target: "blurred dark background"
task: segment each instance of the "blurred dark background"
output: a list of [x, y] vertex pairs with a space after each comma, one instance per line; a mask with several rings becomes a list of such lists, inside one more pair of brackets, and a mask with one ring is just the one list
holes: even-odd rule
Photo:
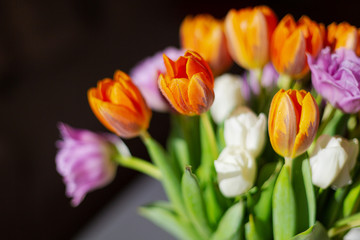
[[[178, 47], [178, 29], [183, 18], [188, 14], [209, 13], [218, 18], [223, 18], [229, 9], [266, 4], [274, 10], [280, 19], [287, 13], [291, 13], [297, 18], [304, 14], [317, 21], [325, 23], [347, 21], [360, 28], [360, 2], [341, 1], [334, 5], [327, 1], [219, 1], [215, 2], [203, 1], [140, 1], [82, 0], [45, 1], [3, 0], [0, 4], [0, 106], [1, 113], [0, 129], [0, 239], [67, 239], [72, 237], [82, 228], [117, 194], [126, 188], [127, 184], [138, 176], [135, 172], [119, 167], [115, 181], [105, 188], [91, 193], [85, 199], [78, 208], [72, 208], [64, 194], [65, 187], [55, 169], [56, 141], [59, 137], [57, 123], [61, 121], [78, 128], [85, 128], [94, 131], [107, 131], [94, 116], [87, 103], [86, 91], [102, 78], [112, 77], [114, 70], [119, 69], [128, 72], [139, 61], [170, 45]], [[154, 113], [149, 132], [164, 144], [169, 126], [167, 115]], [[133, 154], [140, 157], [147, 158], [146, 150], [138, 139], [125, 140]]]

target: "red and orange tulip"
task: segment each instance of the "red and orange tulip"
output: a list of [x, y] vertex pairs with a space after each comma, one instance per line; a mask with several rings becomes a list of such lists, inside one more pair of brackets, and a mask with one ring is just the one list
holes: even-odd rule
[[192, 50], [198, 52], [209, 64], [215, 75], [219, 75], [225, 71], [231, 66], [232, 62], [228, 49], [225, 35], [224, 30], [223, 21], [217, 20], [212, 16], [208, 14], [201, 14], [194, 17], [188, 15], [183, 21], [180, 28], [180, 35], [181, 45], [183, 49]]
[[311, 20], [306, 16], [301, 17], [297, 23], [295, 21], [291, 14], [287, 14], [280, 22], [274, 31], [271, 43], [271, 59], [275, 68], [279, 73], [288, 75], [292, 77], [298, 78], [306, 74], [309, 70], [307, 63], [306, 53], [310, 54], [312, 57], [316, 57], [319, 53], [323, 46], [323, 30], [322, 26]]
[[344, 47], [355, 51], [357, 46], [358, 38], [357, 27], [353, 26], [346, 22], [343, 22], [339, 24], [333, 23], [331, 24], [327, 27], [326, 46], [330, 46], [332, 50], [335, 50], [339, 48]]
[[286, 158], [294, 158], [305, 152], [310, 146], [313, 141], [317, 131], [319, 123], [319, 112], [317, 103], [311, 94], [303, 90], [300, 91], [296, 90], [286, 90], [281, 89], [273, 98], [269, 113], [268, 128], [271, 145], [278, 154]]
[[137, 87], [133, 83], [130, 77], [122, 71], [115, 71], [113, 79], [104, 79], [98, 82], [97, 87], [88, 90], [88, 99], [91, 109], [102, 124], [111, 131], [124, 138], [129, 138], [137, 136], [148, 128], [150, 119], [152, 114], [141, 94]]
[[214, 97], [214, 78], [210, 69], [206, 61], [198, 54], [192, 51], [187, 51], [184, 56], [179, 57], [175, 62], [170, 59], [164, 54], [163, 57], [167, 72], [165, 75], [161, 74], [158, 81], [160, 90], [165, 97], [178, 112], [185, 115], [199, 115], [207, 111], [213, 103]]
[[265, 6], [260, 6], [252, 8], [248, 8], [237, 10], [232, 9], [228, 13], [225, 20], [225, 31], [231, 56], [237, 64], [247, 69], [261, 68], [269, 62], [270, 58], [270, 42], [272, 35], [277, 23], [277, 18], [274, 12], [269, 8]]

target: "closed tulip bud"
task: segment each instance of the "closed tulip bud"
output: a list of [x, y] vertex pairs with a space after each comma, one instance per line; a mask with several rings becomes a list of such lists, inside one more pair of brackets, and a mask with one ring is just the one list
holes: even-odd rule
[[214, 92], [216, 97], [210, 110], [214, 121], [219, 124], [223, 122], [238, 106], [242, 105], [245, 101], [242, 95], [242, 84], [243, 82], [241, 76], [237, 75], [229, 74], [223, 74], [215, 79]]
[[312, 174], [312, 180], [313, 184], [325, 189], [331, 185], [335, 188], [339, 188], [349, 184], [352, 182], [350, 174], [351, 170], [354, 168], [359, 151], [359, 144], [357, 139], [348, 140], [341, 137], [332, 137], [328, 135], [321, 135], [318, 139], [314, 150], [310, 159], [310, 162]]
[[265, 143], [266, 123], [266, 116], [262, 113], [257, 117], [252, 111], [245, 107], [239, 107], [233, 114], [233, 116], [227, 119], [224, 124], [224, 136], [225, 142], [227, 146], [239, 146], [243, 148], [249, 152], [253, 157], [257, 157], [261, 152], [263, 148]]
[[122, 137], [127, 138], [135, 137], [148, 128], [151, 116], [151, 112], [137, 87], [134, 84], [128, 75], [121, 71], [116, 71], [114, 75], [114, 79], [104, 79], [98, 82], [97, 88], [92, 88], [88, 90], [88, 100], [92, 110], [101, 123], [111, 131]]
[[357, 32], [357, 27], [353, 26], [346, 22], [343, 22], [339, 24], [334, 23], [330, 24], [327, 28], [326, 45], [326, 46], [330, 46], [331, 50], [335, 50], [342, 47], [355, 51], [357, 46], [357, 37], [358, 39]]
[[286, 90], [281, 89], [273, 98], [270, 109], [269, 114], [268, 128], [271, 144], [274, 150], [280, 155], [286, 158], [295, 158], [306, 151], [313, 141], [317, 131], [319, 123], [319, 112], [317, 103], [310, 93], [303, 90], [300, 91], [296, 90]]
[[219, 183], [220, 190], [224, 196], [229, 197], [234, 197], [244, 193], [248, 191], [254, 184], [256, 176], [256, 162], [253, 156], [245, 150], [240, 147], [228, 146], [221, 152], [218, 159], [214, 163], [217, 174], [217, 178]]
[[215, 75], [219, 75], [225, 71], [231, 66], [232, 62], [228, 49], [225, 35], [224, 30], [223, 22], [214, 18], [210, 15], [206, 14], [201, 14], [194, 17], [190, 16], [187, 16], [182, 23], [180, 29], [180, 36], [182, 48], [195, 51], [199, 53], [209, 64]]
[[262, 6], [252, 8], [248, 8], [237, 10], [232, 9], [228, 13], [225, 19], [225, 31], [231, 56], [237, 64], [247, 69], [261, 68], [269, 62], [270, 58], [270, 42], [272, 35], [277, 23], [277, 18], [274, 12], [268, 7]]
[[178, 112], [185, 115], [199, 115], [207, 111], [211, 106], [214, 100], [214, 78], [210, 69], [210, 68], [206, 62], [198, 53], [191, 51], [187, 51], [184, 56], [179, 57], [175, 62], [170, 59], [164, 54], [163, 57], [167, 72], [166, 74], [160, 74], [158, 81], [159, 87], [162, 93], [165, 97]]
[[322, 48], [323, 46], [323, 31], [321, 25], [318, 24], [312, 21], [306, 16], [301, 17], [297, 23], [291, 15], [286, 15], [280, 22], [274, 31], [271, 43], [271, 59], [275, 68], [280, 74], [284, 74], [293, 77], [298, 78], [306, 74], [309, 70], [307, 63], [306, 53], [310, 54], [311, 56], [316, 57]]

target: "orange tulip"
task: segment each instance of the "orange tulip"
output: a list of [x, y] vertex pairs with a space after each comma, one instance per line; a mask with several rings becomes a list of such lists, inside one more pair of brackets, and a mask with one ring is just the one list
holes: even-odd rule
[[214, 98], [214, 78], [210, 69], [206, 61], [198, 54], [192, 51], [187, 51], [184, 56], [179, 57], [175, 62], [170, 59], [164, 54], [163, 57], [167, 72], [165, 75], [160, 74], [158, 82], [160, 90], [165, 97], [178, 112], [185, 115], [199, 115], [209, 109], [213, 102]]
[[358, 39], [357, 27], [353, 26], [346, 22], [343, 22], [339, 24], [333, 23], [328, 26], [327, 29], [326, 45], [331, 47], [332, 50], [335, 50], [339, 48], [344, 47], [355, 51], [357, 46]]
[[259, 6], [252, 8], [248, 8], [237, 10], [232, 9], [228, 13], [225, 19], [225, 31], [231, 56], [237, 64], [247, 69], [262, 68], [270, 61], [270, 40], [277, 23], [277, 18], [274, 12], [269, 8], [265, 6]]
[[224, 31], [223, 22], [214, 18], [210, 15], [206, 14], [201, 14], [194, 17], [188, 15], [183, 21], [180, 28], [180, 37], [182, 48], [195, 51], [199, 53], [209, 64], [215, 75], [219, 75], [228, 69], [232, 65], [232, 60], [229, 54]]
[[313, 141], [317, 131], [319, 123], [319, 112], [317, 103], [310, 93], [303, 90], [300, 91], [296, 90], [286, 90], [281, 89], [273, 98], [269, 113], [268, 128], [271, 144], [274, 150], [280, 155], [286, 158], [294, 158], [305, 152], [309, 147]]
[[309, 66], [308, 68], [306, 53], [310, 54], [312, 57], [316, 57], [319, 53], [323, 46], [323, 27], [311, 20], [306, 16], [301, 17], [297, 23], [296, 23], [292, 15], [287, 14], [280, 22], [274, 31], [271, 43], [271, 59], [275, 68], [279, 73], [288, 75], [292, 77], [298, 78], [304, 75], [309, 71]]
[[102, 124], [107, 128], [121, 137], [128, 138], [138, 136], [140, 133], [148, 128], [149, 122], [152, 114], [140, 92], [136, 86], [133, 83], [130, 77], [122, 71], [116, 71], [114, 74], [114, 79], [104, 79], [98, 82], [97, 88], [92, 88], [88, 90], [88, 99], [91, 109]]

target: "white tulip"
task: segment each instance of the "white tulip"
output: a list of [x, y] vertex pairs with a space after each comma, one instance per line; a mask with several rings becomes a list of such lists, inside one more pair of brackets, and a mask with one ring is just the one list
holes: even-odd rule
[[253, 156], [243, 149], [238, 147], [229, 146], [223, 149], [218, 159], [214, 162], [220, 189], [223, 195], [227, 197], [234, 197], [246, 192], [254, 185], [256, 174], [256, 162]]
[[343, 239], [346, 240], [359, 240], [360, 238], [360, 228], [358, 227], [356, 228], [349, 229], [351, 230], [345, 235]]
[[261, 152], [263, 148], [265, 143], [266, 125], [267, 123], [265, 114], [262, 113], [257, 117], [252, 111], [245, 107], [241, 107], [235, 110], [235, 115], [229, 118], [225, 121], [224, 128], [224, 137], [226, 146], [239, 146], [250, 152], [255, 159]]
[[348, 140], [341, 137], [332, 137], [328, 135], [321, 135], [318, 139], [314, 150], [310, 159], [310, 163], [312, 172], [312, 180], [313, 184], [325, 189], [331, 185], [334, 188], [339, 188], [349, 184], [352, 182], [350, 174], [351, 170], [354, 168], [359, 150], [359, 145], [357, 139]]
[[231, 113], [234, 109], [244, 103], [244, 99], [242, 95], [241, 88], [242, 84], [241, 83], [241, 76], [232, 74], [223, 74], [215, 79], [214, 88], [215, 98], [212, 106], [210, 110], [213, 120], [218, 124], [223, 122]]

